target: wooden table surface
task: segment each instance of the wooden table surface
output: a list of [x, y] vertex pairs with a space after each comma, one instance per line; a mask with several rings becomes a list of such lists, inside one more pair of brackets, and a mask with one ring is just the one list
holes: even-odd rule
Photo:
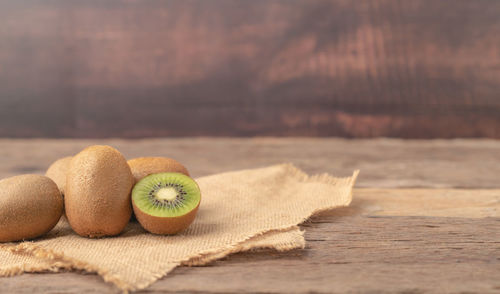
[[[203, 267], [180, 267], [142, 292], [177, 292], [342, 293], [500, 293], [500, 141], [484, 140], [465, 140], [409, 141], [382, 139], [370, 140], [283, 138], [228, 139], [224, 138], [184, 138], [180, 139], [113, 140], [20, 140], [0, 139], [0, 178], [23, 173], [43, 173], [50, 163], [60, 157], [74, 154], [87, 145], [96, 144], [109, 144], [121, 150], [127, 158], [152, 155], [173, 157], [185, 163], [195, 177], [225, 171], [265, 166], [289, 161], [309, 173], [327, 172], [339, 176], [349, 175], [355, 169], [361, 170], [352, 205], [315, 216], [301, 226], [306, 232], [306, 249], [280, 253], [268, 250], [235, 254]], [[94, 274], [66, 272], [54, 274], [28, 274], [0, 279], [0, 293], [88, 293], [100, 292], [115, 293], [120, 291]]]

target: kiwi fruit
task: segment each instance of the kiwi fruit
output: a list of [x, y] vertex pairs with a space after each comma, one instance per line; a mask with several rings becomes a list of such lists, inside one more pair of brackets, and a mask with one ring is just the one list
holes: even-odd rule
[[117, 235], [121, 233], [129, 221], [132, 212], [130, 194], [134, 181], [131, 171], [123, 155], [117, 150], [109, 146], [96, 145], [88, 147], [73, 157], [70, 163], [67, 175], [65, 194], [65, 205], [66, 215], [72, 229], [79, 235], [92, 238]]
[[66, 184], [66, 177], [70, 162], [72, 158], [70, 155], [69, 157], [65, 157], [57, 160], [53, 163], [50, 166], [44, 175], [48, 177], [54, 181], [63, 195], [64, 196]]
[[134, 187], [132, 191], [132, 201], [133, 209], [137, 219], [144, 229], [155, 234], [175, 234], [187, 228], [194, 220], [200, 204], [201, 198], [201, 192], [196, 182], [191, 178], [181, 173], [160, 173], [147, 176], [139, 181]]
[[151, 174], [170, 172], [174, 172], [181, 173], [187, 176], [190, 176], [188, 171], [185, 166], [173, 159], [164, 157], [141, 157], [139, 158], [135, 158], [128, 161], [130, 167], [136, 183], [140, 181], [143, 178]]
[[63, 212], [63, 199], [58, 187], [54, 181], [47, 177], [39, 175], [22, 175], [0, 180], [0, 242], [9, 242], [32, 239], [40, 236], [50, 231], [58, 222]]

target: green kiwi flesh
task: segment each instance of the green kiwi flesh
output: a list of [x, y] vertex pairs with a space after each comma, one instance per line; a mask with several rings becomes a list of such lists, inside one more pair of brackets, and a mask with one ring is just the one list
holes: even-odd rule
[[138, 182], [134, 187], [132, 191], [132, 200], [134, 211], [140, 224], [147, 230], [153, 233], [160, 234], [174, 234], [187, 228], [194, 219], [201, 200], [201, 193], [197, 184], [192, 178], [180, 173], [160, 173], [147, 176]]

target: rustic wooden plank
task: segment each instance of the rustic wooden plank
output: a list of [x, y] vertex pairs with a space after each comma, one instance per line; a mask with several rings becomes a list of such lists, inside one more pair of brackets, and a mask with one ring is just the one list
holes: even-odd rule
[[412, 138], [467, 137], [500, 137], [500, 103], [497, 97], [500, 90], [500, 18], [500, 2], [487, 0], [442, 2], [429, 0], [407, 1], [386, 0], [242, 1], [221, 0], [211, 1], [95, 1], [31, 0], [27, 1], [0, 1], [0, 126], [0, 136], [23, 137], [37, 136], [70, 137], [236, 135], [240, 136], [271, 135], [367, 137], [388, 136]]
[[[203, 267], [179, 268], [167, 277], [154, 284], [143, 292], [154, 293], [180, 293], [189, 292], [232, 293], [236, 292], [253, 293], [345, 293], [349, 292], [366, 293], [498, 293], [500, 286], [498, 279], [500, 268], [500, 240], [498, 232], [500, 218], [477, 219], [428, 217], [380, 217], [338, 216], [334, 213], [315, 218], [302, 227], [306, 229], [307, 249], [285, 253], [265, 252], [237, 254]], [[65, 273], [44, 275], [32, 274], [9, 278], [0, 278], [0, 292], [17, 293], [81, 292], [118, 292], [110, 286], [105, 285], [97, 276]]]
[[363, 140], [295, 138], [265, 138], [243, 139], [217, 138], [191, 138], [171, 139], [120, 140], [115, 139], [101, 140], [49, 140], [45, 139], [27, 140], [0, 139], [0, 178], [27, 173], [43, 173], [52, 162], [61, 157], [75, 154], [88, 145], [97, 144], [107, 144], [116, 147], [128, 158], [143, 156], [166, 156], [175, 158], [186, 165], [194, 177], [204, 176], [215, 173], [248, 168], [255, 168], [279, 163], [290, 162], [309, 173], [328, 173], [339, 176], [351, 175], [353, 170], [360, 169], [361, 173], [356, 187], [428, 187], [451, 188], [500, 188], [500, 142], [488, 140], [418, 141], [408, 141], [389, 139]]
[[[161, 293], [168, 292], [201, 292], [348, 293], [499, 293], [498, 274], [500, 270], [500, 211], [498, 190], [480, 190], [460, 191], [445, 189], [428, 190], [400, 189], [380, 189], [356, 189], [352, 206], [321, 214], [302, 225], [306, 231], [307, 249], [281, 253], [267, 251], [236, 254], [204, 267], [187, 268], [181, 267], [143, 292]], [[187, 165], [195, 176], [290, 161], [309, 172], [330, 172], [337, 175], [348, 175], [353, 169], [360, 168], [359, 186], [397, 186], [498, 187], [499, 142], [489, 140], [407, 141], [388, 139], [370, 140], [320, 139], [291, 138], [285, 139], [260, 138], [244, 139], [185, 138], [179, 139], [117, 140], [22, 140], [0, 139], [0, 174], [42, 172], [53, 159], [73, 153], [90, 144], [110, 144], [119, 148], [128, 157], [147, 155], [163, 155], [176, 157]], [[69, 272], [60, 274], [29, 274], [8, 278], [0, 278], [0, 293], [92, 293], [96, 292], [119, 293], [116, 288], [103, 282], [100, 276]]]
[[496, 189], [487, 190], [481, 189], [468, 190], [445, 189], [386, 189], [358, 188], [354, 190], [354, 199], [349, 208], [343, 209], [346, 211], [357, 211], [364, 216], [417, 216], [440, 217], [485, 218], [483, 217], [500, 217], [500, 190]]
[[370, 293], [496, 293], [499, 289], [498, 274], [500, 270], [500, 254], [498, 228], [500, 219], [483, 219], [477, 222], [464, 219], [393, 217], [370, 218], [364, 217], [332, 217], [319, 218], [306, 227], [306, 236], [308, 243], [306, 250], [288, 255], [264, 256], [257, 258], [247, 253], [214, 263], [213, 267], [193, 268], [184, 268], [176, 270], [170, 278], [166, 278], [151, 287], [149, 291], [188, 291], [266, 293], [272, 292], [293, 293], [343, 293], [347, 292]]

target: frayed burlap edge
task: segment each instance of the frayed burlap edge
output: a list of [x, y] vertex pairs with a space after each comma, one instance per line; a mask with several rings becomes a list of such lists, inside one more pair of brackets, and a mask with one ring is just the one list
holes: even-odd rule
[[[110, 272], [76, 259], [68, 257], [61, 253], [54, 252], [51, 250], [42, 248], [31, 242], [24, 243], [17, 245], [0, 245], [0, 248], [18, 254], [30, 254], [37, 258], [53, 262], [50, 267], [41, 269], [37, 267], [24, 266], [16, 268], [0, 271], [0, 276], [12, 276], [21, 274], [24, 272], [57, 272], [63, 270], [82, 270], [89, 273], [96, 273], [100, 275], [104, 281], [112, 283], [126, 293], [145, 288], [166, 275], [176, 267], [180, 265], [197, 266], [203, 265], [226, 256], [233, 253], [240, 252], [246, 247], [242, 244], [257, 236], [260, 236], [271, 231], [267, 230], [246, 237], [242, 240], [221, 250], [210, 250], [200, 253], [185, 260], [180, 260], [165, 265], [165, 270], [158, 274], [151, 276], [151, 279], [143, 283], [136, 285], [131, 285], [121, 279], [121, 277]], [[271, 230], [276, 232], [288, 230], [307, 220], [312, 215], [338, 207], [348, 206], [352, 200], [352, 194], [354, 185], [359, 174], [359, 170], [354, 171], [352, 177], [340, 178], [336, 178], [326, 173], [309, 176], [304, 172], [290, 163], [281, 165], [286, 168], [291, 176], [295, 177], [298, 181], [311, 183], [316, 182], [334, 185], [340, 181], [348, 181], [350, 194], [346, 202], [331, 207], [327, 207], [313, 211], [310, 215], [304, 217], [299, 223], [292, 225], [287, 225]], [[305, 247], [305, 241], [297, 244], [282, 244], [278, 247], [283, 251]], [[275, 248], [272, 245], [268, 248]], [[246, 248], [248, 250], [253, 248]]]
[[[211, 253], [198, 256], [181, 263], [181, 265], [190, 266], [201, 266], [235, 253], [253, 250], [264, 249], [273, 249], [281, 252], [296, 249], [301, 249], [305, 248], [304, 231], [299, 230], [299, 226], [294, 226], [289, 229], [283, 230], [276, 230], [265, 232], [259, 236], [255, 236], [232, 247], [223, 249], [219, 251], [215, 251]], [[284, 232], [289, 232], [292, 231], [296, 231], [294, 238], [292, 241], [281, 242], [277, 243], [255, 244], [252, 240], [254, 238], [270, 234], [278, 234]]]
[[[55, 252], [49, 249], [41, 248], [32, 243], [30, 244], [25, 243], [17, 245], [0, 245], [0, 248], [14, 254], [28, 254], [34, 257], [47, 262], [47, 265], [39, 266], [25, 265], [0, 271], [0, 276], [5, 277], [20, 275], [28, 272], [32, 273], [37, 272], [57, 272], [73, 270], [81, 270], [90, 273], [96, 273], [103, 277], [104, 281], [112, 283], [125, 292], [133, 291], [145, 288], [164, 276], [180, 265], [187, 266], [201, 266], [235, 253], [252, 250], [265, 249], [272, 249], [280, 251], [286, 251], [296, 249], [303, 249], [305, 246], [304, 231], [299, 231], [293, 241], [259, 245], [252, 245], [251, 238], [240, 243], [234, 246], [210, 253], [202, 253], [185, 261], [173, 263], [161, 274], [155, 275], [156, 278], [142, 284], [134, 286], [123, 281], [120, 276], [73, 258], [68, 257], [63, 254]], [[272, 230], [254, 237], [262, 236], [266, 234], [273, 234], [289, 231], [287, 230]], [[289, 229], [292, 230], [298, 228], [298, 225]]]

